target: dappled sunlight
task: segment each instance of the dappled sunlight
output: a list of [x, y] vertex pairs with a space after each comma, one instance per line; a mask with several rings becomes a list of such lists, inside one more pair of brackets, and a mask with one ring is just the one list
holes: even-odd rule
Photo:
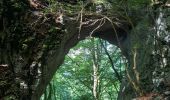
[[[64, 63], [60, 67], [57, 71], [52, 80], [49, 84], [53, 84], [51, 89], [49, 88], [46, 89], [46, 95], [49, 96], [53, 96], [50, 98], [62, 99], [67, 98], [70, 100], [80, 100], [84, 98], [86, 98], [86, 100], [91, 100], [95, 98], [101, 99], [104, 100], [109, 100], [113, 99], [114, 100], [117, 98], [120, 87], [120, 82], [114, 72], [113, 68], [114, 67], [119, 75], [123, 78], [125, 74], [125, 63], [127, 63], [124, 56], [122, 56], [120, 49], [113, 45], [105, 41], [100, 41], [97, 39], [91, 38], [93, 39], [87, 39], [79, 42], [74, 48], [70, 49], [69, 53], [66, 55]], [[108, 56], [106, 52], [102, 46], [104, 46], [111, 57], [113, 61], [111, 62], [109, 61]], [[56, 89], [64, 87], [61, 92], [56, 92], [59, 90], [56, 90]], [[67, 95], [64, 95], [64, 91], [68, 91]], [[42, 97], [42, 100], [45, 98], [45, 93]], [[97, 83], [95, 83], [95, 78], [98, 78], [96, 79]], [[100, 44], [102, 42], [104, 45]], [[112, 62], [114, 66], [111, 65]], [[96, 60], [95, 62], [93, 61]], [[56, 93], [55, 95], [53, 94]]]

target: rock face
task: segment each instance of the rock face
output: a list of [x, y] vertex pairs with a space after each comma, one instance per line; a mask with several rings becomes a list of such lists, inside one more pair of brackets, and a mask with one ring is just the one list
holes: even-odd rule
[[113, 18], [114, 22], [120, 24], [114, 24], [107, 18], [103, 17], [99, 15], [83, 15], [83, 22], [77, 21], [73, 18], [70, 18], [59, 13], [59, 14], [48, 13], [44, 14], [41, 10], [47, 5], [41, 5], [41, 1], [40, 3], [39, 0], [24, 0], [20, 2], [14, 1], [1, 1], [0, 5], [4, 7], [4, 8], [0, 10], [0, 22], [2, 23], [0, 27], [0, 32], [2, 33], [0, 36], [0, 57], [0, 67], [1, 76], [6, 76], [1, 78], [0, 83], [5, 81], [5, 84], [0, 84], [0, 88], [4, 88], [0, 92], [0, 99], [6, 99], [6, 96], [27, 100], [38, 100], [43, 93], [46, 87], [52, 78], [56, 71], [63, 62], [64, 58], [68, 51], [80, 41], [89, 37], [93, 37], [100, 38], [106, 40], [114, 45], [117, 45], [121, 49], [123, 54], [130, 60], [130, 41], [131, 35], [130, 36], [131, 26], [125, 19], [121, 18], [120, 17], [121, 21]]
[[[1, 12], [3, 16], [2, 17], [0, 13], [0, 22], [3, 23], [0, 27], [0, 32], [2, 33], [0, 36], [0, 57], [0, 79], [1, 77], [0, 83], [4, 82], [6, 83], [0, 84], [0, 99], [6, 96], [10, 95], [10, 97], [22, 99], [27, 100], [38, 100], [43, 93], [46, 87], [52, 78], [56, 71], [63, 62], [65, 56], [71, 48], [75, 46], [78, 42], [89, 37], [93, 37], [100, 38], [106, 40], [112, 44], [117, 46], [121, 49], [122, 53], [128, 60], [129, 65], [128, 65], [125, 79], [122, 82], [121, 89], [119, 95], [118, 100], [130, 100], [135, 97], [140, 96], [142, 97], [145, 94], [152, 92], [154, 85], [152, 81], [153, 77], [153, 72], [157, 73], [156, 72], [156, 68], [169, 68], [170, 62], [168, 58], [170, 53], [167, 44], [159, 46], [163, 49], [155, 51], [155, 45], [159, 44], [159, 37], [149, 35], [157, 33], [153, 28], [154, 24], [150, 22], [150, 18], [146, 16], [142, 20], [138, 20], [133, 26], [123, 18], [119, 18], [119, 16], [115, 16], [120, 19], [118, 21], [115, 17], [111, 20], [119, 24], [114, 24], [107, 18], [97, 15], [83, 15], [82, 21], [78, 21], [73, 18], [67, 17], [60, 14], [58, 15], [49, 13], [45, 14], [40, 11], [39, 5], [34, 5], [38, 7], [36, 12], [30, 11], [27, 6], [22, 5], [26, 3], [24, 1], [19, 3], [23, 8], [18, 8], [18, 6], [13, 6], [19, 2], [11, 1], [4, 1], [3, 4], [0, 0], [0, 5], [4, 4], [3, 5], [5, 10]], [[155, 58], [161, 54], [162, 58], [158, 60]], [[161, 63], [164, 61], [164, 64]]]

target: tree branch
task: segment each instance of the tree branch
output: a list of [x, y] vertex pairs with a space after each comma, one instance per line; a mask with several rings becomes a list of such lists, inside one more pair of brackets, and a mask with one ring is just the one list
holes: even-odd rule
[[101, 40], [100, 41], [100, 42], [105, 51], [105, 52], [109, 59], [113, 70], [114, 70], [115, 74], [121, 84], [121, 77], [115, 67], [113, 61], [106, 48]]

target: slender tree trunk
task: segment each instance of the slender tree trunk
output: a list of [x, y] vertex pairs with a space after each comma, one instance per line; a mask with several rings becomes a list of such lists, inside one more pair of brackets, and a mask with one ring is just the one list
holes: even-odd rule
[[99, 75], [98, 77], [99, 73], [99, 58], [97, 49], [98, 49], [94, 41], [94, 37], [92, 40], [93, 44], [92, 54], [93, 60], [93, 95], [95, 99], [95, 100], [99, 100], [99, 89], [98, 91], [99, 85]]
[[97, 99], [98, 95], [97, 90], [98, 86], [98, 82], [99, 82], [97, 74], [98, 74], [98, 69], [96, 65], [94, 63], [93, 65], [93, 96], [94, 96], [96, 100], [99, 100]]

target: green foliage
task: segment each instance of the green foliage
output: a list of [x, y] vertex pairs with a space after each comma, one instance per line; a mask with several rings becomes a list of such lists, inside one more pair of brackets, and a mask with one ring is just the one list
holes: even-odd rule
[[[65, 58], [65, 62], [63, 64], [57, 72], [50, 83], [51, 84], [53, 84], [52, 90], [48, 88], [46, 90], [47, 92], [52, 91], [53, 95], [51, 98], [55, 98], [58, 100], [63, 100], [67, 99], [72, 100], [93, 100], [93, 92], [92, 94], [93, 86], [93, 61], [91, 52], [94, 50], [92, 45], [98, 45], [99, 47], [95, 49], [101, 50], [100, 53], [100, 59], [98, 63], [100, 67], [99, 68], [99, 72], [100, 88], [98, 92], [100, 93], [100, 99], [102, 100], [107, 98], [113, 100], [115, 100], [118, 94], [119, 86], [120, 84], [114, 73], [112, 68], [111, 67], [107, 57], [105, 54], [104, 50], [102, 48], [98, 39], [97, 40], [96, 38], [94, 43], [90, 40], [86, 40], [82, 41], [76, 46], [71, 50]], [[113, 46], [105, 42], [105, 46], [107, 46], [108, 51], [114, 59], [114, 64], [119, 73], [124, 76], [122, 73], [124, 73], [125, 68], [124, 61], [122, 61], [120, 50]], [[41, 100], [46, 100], [43, 95]]]

